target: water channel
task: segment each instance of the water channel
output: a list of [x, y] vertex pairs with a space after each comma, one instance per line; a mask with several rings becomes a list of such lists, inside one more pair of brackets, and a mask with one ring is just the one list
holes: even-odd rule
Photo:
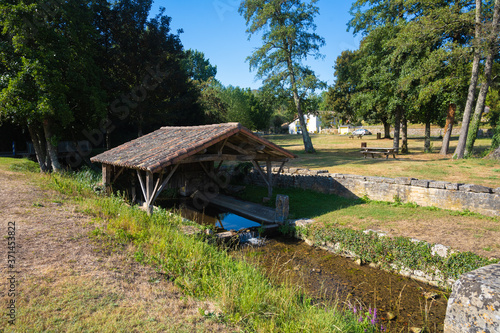
[[[232, 251], [233, 255], [263, 267], [269, 276], [279, 282], [287, 281], [301, 288], [316, 303], [320, 305], [337, 301], [340, 306], [376, 308], [384, 325], [392, 332], [406, 332], [411, 328], [427, 327], [430, 332], [442, 332], [446, 310], [448, 294], [437, 288], [394, 274], [364, 265], [360, 266], [351, 260], [308, 245], [303, 241], [278, 235], [265, 237], [265, 241], [255, 242], [256, 231], [260, 224], [234, 214], [222, 211], [213, 207], [206, 207], [203, 212], [195, 210], [187, 199], [181, 203], [176, 203], [176, 209], [183, 217], [205, 225], [210, 225], [221, 231], [226, 230], [241, 231], [240, 240], [245, 241], [250, 240], [250, 245], [243, 245]], [[172, 202], [162, 205], [172, 207]]]

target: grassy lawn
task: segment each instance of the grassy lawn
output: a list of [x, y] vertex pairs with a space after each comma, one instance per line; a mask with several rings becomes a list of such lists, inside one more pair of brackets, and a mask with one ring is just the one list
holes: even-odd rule
[[[436, 138], [432, 139], [433, 153], [423, 153], [424, 140], [420, 137], [410, 137], [409, 142], [410, 154], [397, 155], [397, 159], [389, 158], [364, 158], [360, 152], [361, 142], [366, 142], [368, 147], [392, 147], [392, 140], [386, 139], [377, 140], [375, 135], [366, 136], [361, 139], [351, 139], [347, 136], [321, 134], [311, 135], [313, 144], [316, 150], [316, 154], [305, 154], [301, 135], [269, 135], [265, 138], [294, 153], [300, 157], [287, 163], [288, 166], [307, 168], [312, 170], [327, 169], [332, 173], [355, 174], [369, 176], [402, 177], [409, 177], [453, 182], [478, 184], [495, 188], [500, 186], [500, 161], [491, 160], [482, 158], [473, 158], [458, 160], [453, 160], [451, 155], [443, 156], [438, 153], [441, 147], [441, 140]], [[478, 139], [475, 144], [476, 150], [480, 152], [488, 149], [491, 144], [491, 139]], [[449, 152], [453, 152], [458, 141], [458, 137], [452, 137]]]
[[[446, 210], [433, 207], [420, 207], [411, 203], [398, 203], [380, 202], [361, 199], [356, 200], [299, 189], [289, 189], [275, 188], [274, 194], [284, 194], [289, 196], [290, 210], [290, 218], [311, 218], [315, 220], [315, 228], [336, 227], [345, 227], [360, 231], [369, 229], [383, 231], [392, 236], [401, 236], [420, 239], [432, 243], [440, 243], [461, 251], [470, 251], [486, 257], [500, 258], [500, 218], [483, 216], [479, 214]], [[262, 197], [267, 196], [267, 188], [255, 186], [247, 186], [242, 199], [261, 203]], [[276, 199], [272, 198], [268, 205], [273, 206]]]

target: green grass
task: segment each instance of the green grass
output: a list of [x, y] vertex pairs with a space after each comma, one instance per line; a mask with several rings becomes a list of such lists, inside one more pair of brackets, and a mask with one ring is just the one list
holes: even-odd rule
[[[364, 158], [360, 152], [361, 142], [366, 142], [369, 147], [392, 147], [392, 140], [387, 139], [377, 140], [375, 135], [363, 137], [363, 139], [350, 139], [346, 136], [321, 134], [315, 134], [310, 136], [316, 150], [316, 154], [305, 154], [301, 136], [297, 135], [269, 135], [264, 137], [299, 156], [287, 163], [288, 166], [312, 169], [326, 169], [333, 173], [355, 174], [369, 176], [402, 177], [411, 177], [421, 179], [428, 179], [464, 183], [471, 183], [498, 188], [498, 169], [500, 165], [500, 161], [476, 157], [458, 160], [453, 160], [451, 154], [444, 156], [438, 154], [441, 142], [437, 137], [433, 139], [434, 153], [423, 153], [423, 138], [415, 137], [409, 137], [410, 154], [397, 154], [397, 159], [371, 158]], [[479, 152], [487, 150], [491, 145], [491, 139], [477, 139], [476, 148]], [[458, 138], [453, 136], [450, 152], [454, 151]]]
[[[273, 196], [268, 204], [269, 206], [273, 206], [277, 194], [289, 195], [290, 215], [290, 219], [299, 218], [313, 218], [319, 222], [334, 222], [338, 224], [344, 225], [355, 220], [368, 218], [382, 222], [392, 222], [400, 220], [403, 215], [405, 219], [434, 219], [453, 214], [453, 212], [432, 207], [420, 207], [412, 203], [396, 203], [367, 200], [363, 198], [357, 199], [344, 198], [334, 194], [324, 194], [308, 190], [275, 188]], [[242, 199], [258, 203], [260, 202], [261, 198], [267, 196], [267, 188], [253, 185], [248, 185], [242, 195]]]
[[[92, 189], [92, 177], [69, 173], [60, 175], [40, 175], [38, 182], [47, 188], [52, 188], [66, 195], [72, 196], [82, 211], [93, 216], [95, 222], [106, 225], [106, 228], [94, 229], [91, 238], [108, 240], [111, 252], [114, 244], [134, 244], [137, 249], [135, 259], [142, 263], [152, 265], [182, 290], [184, 294], [216, 302], [223, 312], [215, 318], [241, 327], [244, 331], [267, 332], [378, 332], [366, 317], [361, 323], [350, 311], [344, 312], [335, 307], [312, 305], [310, 300], [296, 287], [290, 284], [279, 284], [266, 276], [262, 270], [244, 261], [235, 260], [224, 250], [218, 247], [213, 239], [207, 235], [187, 236], [180, 231], [183, 222], [180, 217], [176, 217], [164, 210], [157, 210], [151, 217], [136, 207], [125, 205], [123, 199], [117, 196], [111, 198], [95, 195]], [[57, 330], [59, 323], [67, 322], [69, 318], [59, 314], [55, 309], [73, 305], [68, 299], [86, 291], [92, 297], [100, 288], [81, 289], [77, 288], [53, 297], [53, 302], [36, 308], [34, 314], [44, 312], [45, 323], [50, 320], [52, 329]], [[124, 302], [120, 295], [112, 293], [95, 304], [93, 313], [110, 313], [110, 322], [124, 320], [127, 328], [140, 318], [119, 318], [113, 311], [114, 303]], [[75, 331], [101, 331], [100, 316], [96, 314], [94, 319], [86, 323], [60, 326], [62, 330]], [[84, 299], [77, 304], [82, 311], [90, 305]], [[80, 309], [76, 309], [73, 314], [78, 318]], [[37, 327], [26, 324], [27, 330]]]

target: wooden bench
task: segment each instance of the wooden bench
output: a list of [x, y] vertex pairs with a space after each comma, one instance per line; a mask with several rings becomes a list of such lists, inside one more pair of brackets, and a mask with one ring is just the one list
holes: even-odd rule
[[395, 149], [393, 148], [382, 148], [364, 147], [366, 148], [362, 148], [361, 152], [364, 156], [365, 160], [368, 154], [372, 154], [371, 155], [373, 159], [376, 155], [385, 155], [387, 160], [389, 155], [393, 155], [394, 158], [396, 158], [395, 156], [397, 153]]

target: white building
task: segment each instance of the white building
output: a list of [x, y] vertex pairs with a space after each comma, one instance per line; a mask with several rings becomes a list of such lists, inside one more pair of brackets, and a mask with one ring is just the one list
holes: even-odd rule
[[[318, 116], [308, 114], [304, 116], [304, 117], [307, 127], [307, 131], [310, 133], [320, 133], [321, 129], [321, 121], [320, 121]], [[288, 125], [289, 129], [289, 134], [300, 134], [302, 133], [299, 119], [297, 118]]]

